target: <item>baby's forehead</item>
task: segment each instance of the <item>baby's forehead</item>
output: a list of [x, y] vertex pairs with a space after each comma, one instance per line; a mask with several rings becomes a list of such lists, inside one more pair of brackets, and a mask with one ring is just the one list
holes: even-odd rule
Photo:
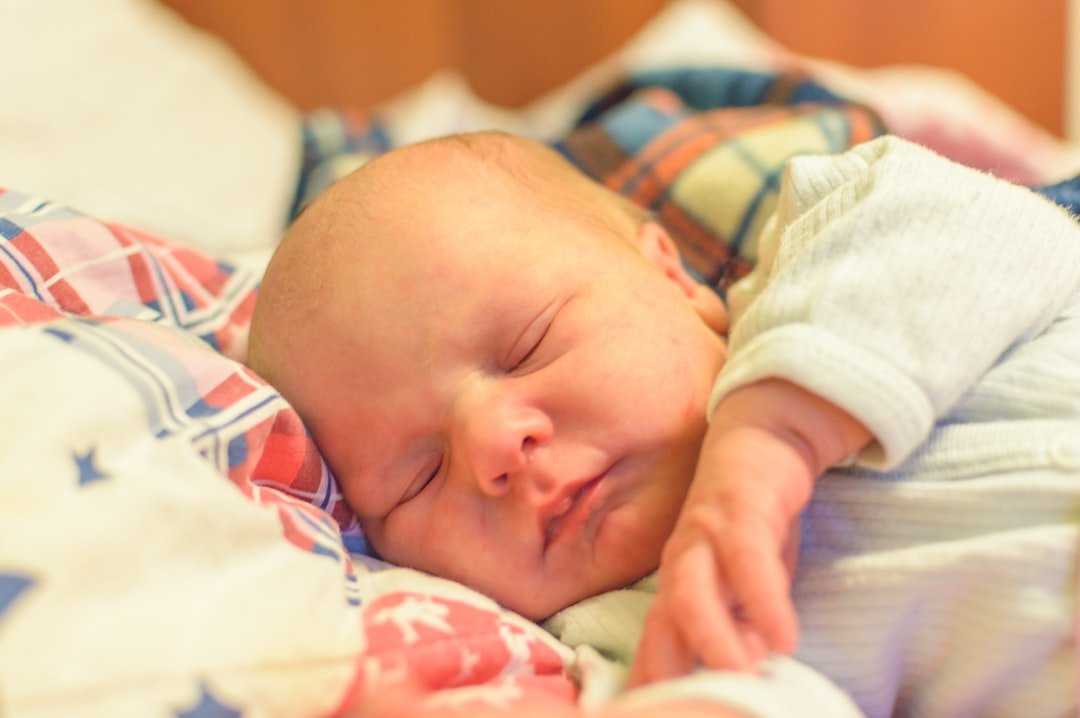
[[[513, 281], [526, 265], [541, 255], [572, 256], [582, 244], [596, 236], [628, 238], [635, 222], [611, 200], [609, 191], [593, 183], [551, 152], [508, 140], [500, 150], [477, 153], [449, 142], [420, 145], [389, 153], [345, 179], [312, 205], [299, 220], [294, 231], [304, 234], [311, 249], [295, 259], [318, 264], [313, 289], [349, 291], [363, 274], [367, 280], [444, 284], [444, 296], [453, 299], [456, 288], [475, 294], [495, 294], [495, 281]], [[567, 181], [553, 181], [562, 173]]]

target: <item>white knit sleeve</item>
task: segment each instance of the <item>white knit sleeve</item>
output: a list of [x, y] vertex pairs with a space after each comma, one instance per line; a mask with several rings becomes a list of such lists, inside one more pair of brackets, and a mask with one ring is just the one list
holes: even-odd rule
[[804, 665], [786, 657], [773, 657], [764, 662], [755, 674], [702, 670], [683, 678], [666, 681], [630, 691], [613, 704], [630, 709], [648, 709], [679, 701], [690, 701], [713, 704], [732, 709], [746, 716], [756, 718], [865, 718], [863, 714], [849, 697], [825, 677]]
[[793, 159], [786, 172], [776, 215], [769, 228], [777, 245], [747, 287], [733, 289], [734, 322], [728, 363], [720, 374], [710, 402], [710, 415], [720, 399], [735, 388], [769, 376], [788, 379], [826, 398], [861, 420], [878, 440], [859, 459], [881, 469], [899, 464], [927, 435], [934, 423], [1012, 344], [1045, 329], [1080, 284], [1080, 228], [1066, 212], [1028, 190], [952, 163], [924, 148], [887, 136], [842, 155]]

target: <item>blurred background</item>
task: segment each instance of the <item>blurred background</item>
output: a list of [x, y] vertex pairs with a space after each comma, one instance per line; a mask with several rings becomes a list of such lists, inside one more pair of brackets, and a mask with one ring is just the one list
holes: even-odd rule
[[[162, 0], [196, 25], [213, 31], [232, 45], [267, 83], [303, 109], [327, 105], [367, 107], [395, 96], [443, 67], [460, 71], [480, 98], [500, 106], [521, 107], [563, 83], [616, 50], [664, 7], [663, 0], [232, 0]], [[792, 52], [866, 67], [913, 63], [950, 68], [970, 78], [1055, 135], [1080, 139], [1080, 119], [1069, 108], [1077, 73], [1070, 73], [1070, 33], [1080, 42], [1080, 30], [1070, 32], [1071, 0], [730, 0], [755, 25]]]
[[805, 74], [822, 87], [871, 109], [888, 130], [965, 164], [1026, 185], [1052, 184], [1080, 172], [1080, 75], [1075, 49], [1080, 46], [1077, 0], [0, 0], [0, 26], [7, 29], [0, 75], [6, 101], [0, 104], [0, 184], [197, 245], [239, 261], [272, 245], [296, 206], [335, 177], [387, 148], [451, 132], [498, 128], [548, 142], [564, 138], [591, 103], [629, 73], [691, 65], [734, 70], [745, 78], [761, 71], [786, 82]]

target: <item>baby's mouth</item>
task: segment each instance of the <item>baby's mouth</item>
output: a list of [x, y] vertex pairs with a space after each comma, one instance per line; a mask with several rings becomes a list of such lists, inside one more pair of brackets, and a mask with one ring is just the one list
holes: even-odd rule
[[588, 499], [603, 479], [604, 473], [580, 485], [576, 490], [561, 497], [546, 525], [544, 535], [544, 551], [554, 542], [573, 524], [579, 524], [587, 518], [591, 509], [588, 505]]

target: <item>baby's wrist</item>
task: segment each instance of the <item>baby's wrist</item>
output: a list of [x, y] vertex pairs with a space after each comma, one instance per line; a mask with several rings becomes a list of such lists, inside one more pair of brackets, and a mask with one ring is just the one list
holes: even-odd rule
[[873, 438], [870, 432], [855, 418], [826, 399], [786, 380], [769, 378], [741, 387], [722, 399], [716, 407], [711, 418], [710, 433], [721, 434], [740, 427], [753, 426], [768, 432], [804, 456], [810, 470], [815, 477], [834, 464], [849, 460]]

